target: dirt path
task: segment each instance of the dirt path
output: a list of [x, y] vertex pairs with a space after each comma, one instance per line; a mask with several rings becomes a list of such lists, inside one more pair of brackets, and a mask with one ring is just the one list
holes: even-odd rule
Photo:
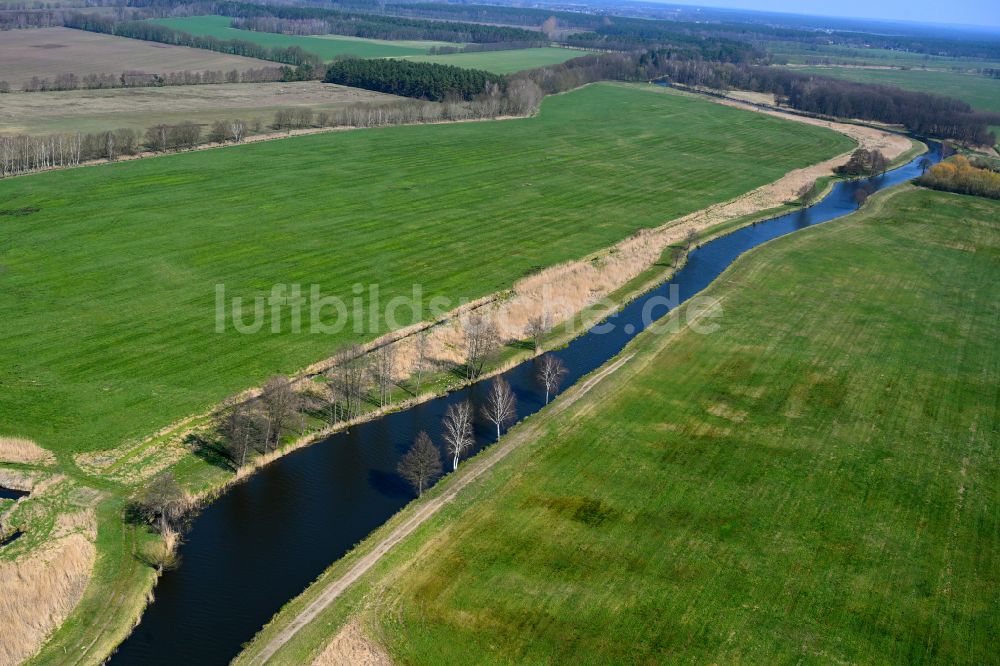
[[[262, 648], [250, 663], [264, 664], [299, 632], [344, 593], [347, 588], [367, 572], [397, 544], [432, 517], [464, 489], [491, 469], [513, 451], [525, 443], [532, 440], [531, 433], [523, 431], [516, 436], [508, 437], [487, 456], [467, 464], [465, 471], [445, 493], [427, 502], [377, 544], [371, 551], [360, 558], [348, 571], [331, 583], [283, 629]], [[616, 361], [583, 383], [565, 400], [555, 403], [552, 413], [557, 414], [568, 408], [600, 382], [620, 368], [635, 355], [631, 354]]]

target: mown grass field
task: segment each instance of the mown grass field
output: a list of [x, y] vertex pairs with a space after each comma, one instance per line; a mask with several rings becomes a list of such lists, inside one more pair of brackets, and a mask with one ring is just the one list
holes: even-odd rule
[[[351, 343], [386, 332], [369, 326], [359, 335], [349, 326], [335, 335], [292, 333], [287, 307], [280, 333], [238, 334], [231, 326], [216, 334], [215, 285], [225, 284], [228, 296], [266, 296], [275, 284], [319, 285], [323, 295], [353, 299], [353, 284], [379, 285], [381, 304], [422, 284], [425, 303], [433, 296], [474, 298], [506, 288], [529, 271], [603, 248], [640, 228], [651, 227], [774, 180], [789, 170], [850, 150], [853, 142], [834, 132], [640, 87], [602, 84], [547, 99], [539, 116], [530, 119], [340, 132], [0, 180], [0, 260], [5, 288], [0, 295], [0, 417], [6, 434], [28, 437], [60, 452], [102, 449], [143, 436], [277, 373], [291, 373]], [[413, 315], [401, 309], [398, 323], [405, 326]]]
[[125, 70], [139, 70], [151, 73], [164, 73], [181, 71], [240, 70], [274, 66], [273, 62], [193, 48], [155, 43], [59, 27], [37, 29], [0, 31], [0, 81], [6, 81], [17, 91], [34, 76], [51, 79], [60, 74], [71, 73], [81, 77], [88, 74], [110, 74], [119, 75]]
[[570, 59], [587, 55], [586, 51], [553, 47], [513, 50], [435, 55], [408, 56], [408, 59], [489, 71], [500, 74], [507, 74], [529, 69], [562, 63]]
[[1000, 79], [994, 79], [980, 75], [955, 72], [893, 69], [869, 69], [834, 67], [803, 67], [794, 70], [853, 81], [895, 86], [915, 91], [940, 94], [959, 98], [971, 105], [976, 110], [1000, 113]]
[[231, 18], [220, 16], [195, 16], [179, 18], [157, 19], [151, 21], [195, 35], [212, 36], [222, 40], [242, 40], [274, 48], [283, 48], [298, 46], [324, 60], [331, 60], [340, 55], [351, 55], [363, 58], [396, 57], [425, 54], [430, 47], [446, 44], [442, 42], [397, 42], [330, 35], [316, 36], [304, 36], [252, 31], [231, 28]]
[[120, 128], [131, 128], [141, 131], [160, 123], [173, 124], [191, 120], [208, 129], [214, 121], [240, 118], [248, 122], [260, 119], [264, 132], [273, 131], [268, 128], [279, 109], [307, 107], [315, 112], [330, 111], [357, 103], [376, 104], [400, 101], [397, 96], [313, 81], [250, 83], [60, 91], [10, 94], [4, 96], [0, 114], [0, 132], [39, 134], [62, 132], [94, 132]]
[[874, 198], [864, 212], [774, 242], [742, 258], [704, 294], [720, 300], [724, 312], [714, 333], [642, 334], [630, 348], [637, 356], [566, 410], [542, 415], [513, 430], [543, 433], [510, 456], [396, 550], [340, 602], [327, 609], [276, 656], [272, 663], [300, 663], [323, 646], [344, 618], [357, 613], [401, 664], [513, 663], [994, 663], [993, 638], [1000, 630], [995, 601], [1000, 588], [1000, 461], [996, 449], [1000, 427], [1000, 355], [995, 285], [1000, 278], [1000, 202], [907, 188]]

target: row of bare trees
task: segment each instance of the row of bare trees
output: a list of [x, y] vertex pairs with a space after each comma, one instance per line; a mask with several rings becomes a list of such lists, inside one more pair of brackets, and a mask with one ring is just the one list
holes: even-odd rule
[[[419, 496], [443, 472], [440, 453], [427, 433], [422, 431], [417, 437], [413, 445], [397, 466], [399, 474], [411, 484]], [[475, 444], [474, 429], [474, 410], [471, 402], [467, 400], [449, 405], [442, 423], [442, 435], [445, 451], [451, 459], [452, 471], [457, 470], [460, 460]], [[493, 380], [485, 403], [481, 408], [481, 416], [495, 426], [497, 441], [501, 438], [503, 429], [514, 423], [517, 418], [517, 399], [509, 383], [500, 376]], [[547, 405], [551, 393], [556, 391], [567, 371], [564, 365], [555, 355], [545, 355], [539, 364], [537, 378], [545, 390]]]
[[262, 124], [259, 120], [249, 122], [238, 119], [215, 121], [205, 136], [201, 125], [190, 121], [170, 125], [160, 124], [147, 128], [144, 133], [128, 128], [92, 133], [69, 132], [46, 135], [0, 134], [0, 177], [12, 176], [46, 169], [77, 166], [85, 162], [103, 159], [113, 161], [123, 157], [133, 156], [145, 151], [162, 152], [191, 149], [205, 142], [242, 142], [251, 131], [260, 131]]
[[[217, 418], [218, 428], [227, 456], [235, 467], [242, 468], [254, 453], [267, 453], [274, 450], [283, 435], [304, 428], [304, 413], [311, 410], [332, 425], [358, 419], [365, 413], [367, 404], [379, 409], [389, 406], [401, 366], [395, 344], [384, 344], [368, 352], [357, 345], [343, 353], [341, 361], [325, 373], [323, 391], [298, 393], [287, 378], [275, 377], [269, 380], [258, 397], [251, 399], [236, 398], [227, 403]], [[501, 348], [501, 340], [493, 319], [485, 314], [473, 314], [464, 320], [466, 347], [464, 374], [470, 382], [480, 377], [489, 363], [496, 359]], [[516, 401], [508, 383], [499, 378], [494, 382], [482, 415], [496, 427], [498, 439], [503, 428], [516, 417]], [[472, 411], [460, 404], [451, 410], [445, 424], [446, 441], [455, 467], [459, 458], [471, 443]], [[556, 356], [546, 355], [538, 363], [538, 381], [545, 391], [545, 403], [558, 388], [567, 370]], [[415, 340], [416, 362], [409, 370], [417, 396], [429, 364], [429, 336], [424, 331]], [[536, 337], [535, 344], [540, 346], [540, 337], [548, 331], [545, 318], [540, 318], [528, 328]]]
[[237, 468], [244, 467], [252, 453], [268, 453], [276, 449], [282, 437], [291, 432], [301, 431], [305, 424], [304, 411], [306, 404], [301, 394], [295, 390], [288, 377], [276, 376], [266, 382], [259, 396], [253, 399], [234, 398], [223, 409], [218, 421], [218, 429], [223, 438], [228, 456]]
[[522, 80], [511, 83], [503, 94], [497, 89], [491, 89], [485, 94], [470, 102], [449, 99], [442, 102], [433, 102], [410, 100], [386, 104], [357, 104], [329, 111], [315, 111], [307, 107], [280, 109], [276, 113], [271, 127], [278, 130], [333, 127], [379, 127], [392, 125], [443, 122], [526, 115], [532, 113], [538, 108], [543, 96], [539, 87], [532, 82]]
[[[112, 160], [146, 151], [161, 152], [191, 149], [204, 143], [241, 142], [250, 134], [259, 133], [265, 129], [260, 119], [249, 121], [235, 119], [213, 122], [206, 135], [201, 125], [190, 121], [173, 124], [160, 124], [147, 128], [142, 134], [128, 128], [92, 133], [64, 133], [45, 135], [0, 134], [0, 178], [53, 168], [76, 166], [84, 162], [103, 159]], [[541, 101], [541, 91], [532, 82], [520, 82], [511, 85], [506, 93], [487, 94], [472, 102], [450, 101], [439, 103], [414, 100], [390, 104], [358, 104], [331, 111], [314, 112], [308, 108], [285, 109], [277, 111], [272, 128], [278, 130], [337, 127], [370, 127], [476, 119], [509, 115], [521, 115], [531, 112]]]

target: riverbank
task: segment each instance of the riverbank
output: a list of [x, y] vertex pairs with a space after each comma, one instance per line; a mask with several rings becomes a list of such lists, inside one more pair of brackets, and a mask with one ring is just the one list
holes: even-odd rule
[[[205, 498], [213, 496], [232, 481], [233, 473], [216, 462], [210, 462], [184, 440], [208, 424], [205, 419], [189, 418], [175, 428], [163, 431], [156, 437], [128, 447], [120, 455], [77, 458], [70, 462], [70, 469], [82, 479], [101, 481], [109, 490], [118, 493], [164, 469], [171, 469], [195, 495]], [[104, 618], [93, 624], [81, 617], [67, 626], [72, 628], [58, 633], [39, 660], [61, 663], [58, 652], [89, 660], [130, 630], [136, 603], [122, 601], [131, 610], [120, 614], [117, 620], [106, 615], [106, 583], [113, 582], [124, 595], [142, 601], [134, 594], [149, 578], [149, 573], [135, 563], [135, 557], [142, 549], [142, 542], [149, 539], [140, 529], [110, 524], [99, 530], [98, 540], [116, 533], [115, 541], [105, 541], [123, 554], [113, 559], [121, 560], [117, 570], [107, 558], [99, 563], [100, 579], [94, 580], [82, 603], [81, 614], [91, 618]], [[747, 209], [738, 204], [727, 213], [699, 218], [698, 222], [676, 222], [669, 227], [641, 235], [622, 245], [591, 257], [589, 261], [570, 263], [547, 276], [562, 280], [569, 275], [590, 276], [595, 263], [621, 268], [601, 273], [610, 279], [605, 288], [613, 306], [619, 298], [626, 300], [630, 294], [640, 292], [649, 281], [664, 280], [670, 267], [658, 266], [666, 249], [689, 229], [733, 219], [727, 216]], [[415, 404], [461, 385], [452, 374], [445, 372], [428, 382], [429, 390], [408, 404]], [[494, 372], [532, 354], [521, 345], [508, 345], [507, 351]], [[595, 322], [607, 314], [605, 309], [586, 312], [581, 321]], [[100, 515], [114, 519], [114, 507], [121, 511], [120, 494]], [[314, 433], [306, 440], [288, 443], [282, 454], [320, 437]], [[497, 299], [514, 301], [515, 294], [504, 292]], [[546, 347], [561, 344], [555, 334], [546, 343]], [[619, 262], [626, 254], [625, 250], [632, 250], [631, 260]], [[635, 262], [635, 257], [645, 257], [648, 263]], [[101, 637], [96, 647], [92, 640], [96, 634]], [[82, 646], [76, 636], [86, 637]], [[592, 294], [579, 302], [587, 303]], [[537, 276], [532, 285], [540, 285]], [[406, 393], [400, 389], [396, 397]]]
[[[745, 590], [740, 581], [744, 567], [711, 567], [693, 577], [678, 579], [663, 572], [647, 572], [648, 576], [628, 568], [630, 577], [648, 581], [635, 595], [645, 599], [661, 580], [693, 588], [683, 599], [708, 599], [721, 593], [710, 581], [720, 575], [728, 580], [721, 587], [749, 595], [760, 585], [777, 585], [750, 605], [767, 608], [788, 587], [783, 578], [788, 570], [807, 577], [813, 569], [774, 565], [775, 557], [823, 557], [825, 565], [816, 569], [824, 574], [869, 565], [886, 570], [879, 577], [898, 581], [899, 594], [868, 599], [868, 586], [823, 585], [820, 581], [795, 589], [811, 590], [830, 599], [821, 608], [837, 608], [846, 595], [863, 608], [908, 607], [912, 599], [906, 591], [922, 576], [898, 548], [867, 541], [867, 535], [902, 517], [898, 512], [835, 510], [837, 521], [852, 521], [845, 533], [823, 522], [820, 538], [855, 544], [848, 552], [860, 554], [841, 561], [842, 550], [830, 550], [814, 540], [817, 516], [827, 513], [800, 506], [811, 491], [788, 496], [787, 510], [775, 512], [773, 503], [759, 499], [785, 490], [790, 484], [816, 478], [819, 506], [844, 501], [857, 504], [853, 485], [826, 483], [827, 474], [842, 478], [844, 467], [820, 462], [820, 457], [848, 455], [850, 472], [864, 477], [866, 470], [885, 470], [886, 457], [869, 465], [851, 423], [871, 434], [871, 423], [879, 422], [896, 435], [886, 436], [878, 432], [871, 446], [892, 452], [917, 440], [899, 430], [927, 430], [929, 427], [944, 438], [946, 430], [957, 448], [942, 446], [922, 449], [921, 455], [890, 455], [896, 461], [871, 501], [893, 503], [885, 494], [898, 489], [909, 498], [907, 468], [910, 464], [948, 471], [940, 502], [920, 502], [920, 507], [944, 507], [943, 511], [917, 511], [922, 530], [894, 527], [893, 546], [900, 537], [929, 557], [937, 536], [951, 533], [955, 486], [981, 497], [990, 477], [977, 477], [974, 471], [992, 469], [980, 454], [970, 457], [980, 444], [969, 443], [966, 419], [944, 427], [944, 421], [925, 412], [921, 418], [934, 423], [912, 424], [929, 390], [940, 395], [942, 409], [958, 406], [944, 397], [965, 384], [959, 376], [951, 386], [941, 386], [935, 375], [920, 372], [933, 356], [943, 372], [952, 377], [951, 354], [928, 356], [920, 345], [940, 345], [938, 338], [920, 335], [927, 321], [943, 327], [946, 321], [971, 321], [965, 317], [954, 318], [940, 309], [973, 308], [969, 315], [981, 327], [989, 323], [988, 297], [981, 285], [992, 282], [981, 274], [989, 260], [975, 262], [979, 272], [966, 276], [971, 238], [992, 245], [998, 233], [986, 201], [925, 192], [906, 185], [875, 196], [861, 212], [836, 225], [825, 225], [754, 251], [727, 271], [725, 280], [717, 281], [705, 295], [721, 300], [728, 310], [722, 346], [713, 342], [714, 336], [697, 336], [682, 326], [675, 334], [641, 336], [619, 358], [618, 370], [593, 388], [592, 395], [566, 410], [557, 409], [586, 384], [569, 389], [553, 406], [512, 430], [505, 440], [525, 442], [516, 453], [457, 496], [420, 528], [412, 528], [408, 521], [433, 502], [440, 502], [457, 479], [445, 479], [433, 495], [416, 502], [335, 565], [266, 627], [236, 663], [262, 663], [270, 655], [270, 663], [309, 663], [350, 620], [355, 640], [359, 631], [390, 648], [389, 653], [417, 662], [431, 655], [428, 640], [458, 650], [512, 654], [510, 629], [519, 608], [529, 613], [531, 605], [545, 598], [553, 617], [574, 619], [518, 626], [521, 639], [528, 625], [531, 658], [542, 660], [546, 647], [572, 625], [588, 633], [587, 619], [574, 614], [612, 602], [617, 590], [624, 589], [625, 580], [614, 584], [592, 580], [599, 569], [609, 576], [621, 570], [605, 562], [628, 562], [623, 546], [633, 553], [655, 543], [658, 550], [689, 560], [689, 532], [679, 526], [665, 534], [660, 529], [647, 540], [642, 537], [645, 522], [627, 519], [649, 499], [650, 487], [665, 496], [670, 507], [687, 493], [714, 494], [722, 473], [714, 464], [732, 457], [732, 473], [744, 478], [749, 468], [766, 479], [750, 483], [747, 499], [736, 504], [753, 508], [757, 502], [764, 513], [751, 522], [735, 516], [719, 523], [708, 521], [704, 539], [740, 539], [763, 523], [801, 516], [804, 523], [783, 528], [784, 538], [755, 537], [754, 544], [776, 544], [780, 552], [789, 539], [806, 548], [781, 552], [769, 553], [763, 564], [746, 564], [762, 574]], [[534, 510], [523, 494], [586, 496], [595, 500], [612, 519], [603, 527], [570, 527]], [[858, 625], [837, 625], [838, 632], [819, 632], [815, 638], [844, 659], [866, 661], [866, 654], [883, 654], [879, 636], [868, 632], [857, 641], [838, 640]], [[554, 541], [559, 554], [576, 552], [574, 545], [556, 535], [571, 536], [587, 529], [588, 558], [573, 563], [573, 580], [566, 579], [566, 569], [545, 569], [544, 575], [532, 568], [559, 558], [557, 554], [532, 557], [532, 551]], [[662, 450], [693, 448], [695, 457], [679, 459], [666, 484], [657, 465], [647, 464], [642, 444], [668, 438], [670, 446], [651, 448], [648, 454], [662, 457]], [[790, 437], [802, 445], [791, 449], [815, 457], [802, 461], [786, 455], [781, 465], [769, 464], [758, 452], [761, 442]], [[952, 641], [941, 635], [942, 625], [929, 616], [927, 630], [914, 626], [905, 636], [925, 646], [925, 640], [944, 646], [985, 646], [985, 641]], [[989, 590], [977, 576], [991, 569], [947, 564], [949, 583], [962, 590]], [[462, 610], [488, 621], [497, 630], [477, 633], [477, 624], [458, 627], [449, 618], [448, 608], [457, 590], [462, 590]], [[957, 563], [972, 561], [959, 553], [988, 546], [984, 533], [973, 533], [978, 518], [968, 515], [961, 523], [969, 538], [949, 549]], [[767, 381], [759, 375], [769, 367], [768, 358], [781, 358], [780, 372], [792, 372], [786, 365], [800, 363], [803, 373], [801, 381]], [[335, 587], [364, 562], [370, 572], [343, 588], [340, 597], [317, 612], [322, 593]], [[956, 631], [987, 637], [992, 630], [965, 605]], [[892, 401], [908, 419], [887, 420], [881, 407], [887, 398], [881, 382], [876, 387], [870, 377], [891, 377]], [[978, 294], [950, 307], [934, 290], [949, 294], [958, 280]], [[808, 400], [811, 391], [825, 391], [824, 377], [831, 372], [843, 380], [832, 390], [847, 397], [830, 404], [826, 392]], [[905, 343], [899, 342], [889, 324], [872, 325], [871, 316], [884, 320], [903, 314], [915, 323], [899, 323]], [[989, 336], [969, 332], [950, 337], [956, 345], [988, 344]], [[989, 355], [960, 355], [967, 360], [960, 370], [981, 377], [981, 370], [969, 365], [989, 360]], [[498, 607], [494, 591], [529, 586], [536, 593], [511, 595]], [[655, 423], [643, 418], [650, 404], [665, 404], [676, 415], [653, 414]], [[794, 307], [799, 335], [785, 334], [789, 316], [783, 308]], [[379, 548], [403, 527], [412, 534], [384, 551]], [[985, 402], [962, 402], [962, 409], [987, 409], [993, 398], [978, 392]], [[576, 593], [551, 595], [545, 593], [548, 584], [573, 589], [586, 585]], [[608, 619], [613, 626], [631, 610], [618, 603]], [[855, 312], [848, 305], [885, 301], [885, 307]], [[623, 520], [631, 527], [613, 540], [607, 530]], [[789, 393], [786, 407], [773, 408], [774, 391]], [[725, 451], [718, 460], [704, 447], [716, 440]], [[441, 570], [446, 562], [469, 561], [469, 569]], [[710, 602], [689, 612], [712, 612], [717, 621], [720, 615]], [[516, 561], [517, 578], [496, 577]], [[908, 285], [906, 306], [899, 303], [898, 283]], [[696, 461], [707, 456], [710, 463], [702, 480]], [[786, 468], [791, 477], [781, 482], [768, 477]], [[685, 366], [704, 366], [694, 381]], [[647, 499], [622, 500], [623, 493], [640, 493]], [[786, 631], [761, 631], [779, 642]], [[733, 529], [716, 535], [712, 526], [730, 524]], [[506, 551], [531, 543], [508, 561]], [[500, 446], [483, 452], [481, 458], [500, 455]], [[810, 427], [817, 418], [838, 428]], [[664, 548], [664, 538], [681, 540], [675, 548]], [[443, 643], [435, 632], [446, 627], [450, 638]], [[928, 582], [939, 581], [934, 566], [926, 574]], [[457, 475], [472, 474], [478, 458]], [[533, 534], [504, 530], [519, 524]], [[766, 449], [777, 456], [789, 447], [777, 446]], [[726, 507], [734, 506], [729, 494], [720, 491]], [[803, 357], [801, 341], [815, 341]], [[661, 560], [651, 555], [641, 560], [652, 566]], [[858, 266], [871, 269], [863, 279], [858, 279]], [[821, 251], [815, 251], [817, 237], [827, 239]], [[926, 274], [932, 255], [939, 268]], [[474, 539], [491, 543], [461, 547]], [[484, 606], [482, 593], [488, 587], [490, 602]], [[823, 433], [824, 445], [816, 446], [817, 432]], [[562, 640], [562, 646], [578, 645], [578, 640]], [[605, 419], [615, 418], [616, 428], [609, 429]], [[655, 425], [681, 424], [677, 428], [656, 428]], [[844, 296], [859, 289], [865, 297]], [[876, 548], [872, 558], [859, 553]], [[948, 464], [940, 456], [958, 456]], [[627, 473], [616, 472], [626, 460]], [[832, 279], [828, 271], [846, 274]], [[939, 492], [921, 483], [926, 492]], [[710, 661], [713, 653], [698, 654]], [[748, 619], [773, 616], [769, 612]]]
[[[325, 608], [331, 604], [342, 594], [351, 595], [345, 582], [353, 582], [363, 571], [373, 567], [388, 547], [396, 543], [401, 534], [410, 532], [416, 528], [408, 517], [414, 516], [409, 508], [400, 514], [405, 517], [399, 521], [393, 518], [385, 529], [381, 529], [361, 546], [357, 555], [353, 552], [347, 555], [344, 560], [333, 565], [305, 595], [288, 606], [259, 636], [246, 659], [247, 663], [258, 663], [268, 656], [274, 654], [299, 631], [313, 619], [326, 614]], [[854, 211], [850, 189], [842, 196], [845, 213]], [[882, 205], [883, 197], [873, 200], [869, 207], [874, 215]], [[531, 428], [533, 433], [537, 422], [530, 418], [514, 432], [521, 432], [520, 428]], [[322, 632], [330, 628], [336, 621], [322, 621], [316, 631]], [[593, 383], [589, 381], [579, 385], [580, 394], [588, 392]], [[914, 164], [906, 172], [909, 178], [920, 170]], [[305, 659], [304, 655], [296, 651], [294, 659]], [[510, 452], [506, 447], [500, 455], [506, 455]], [[413, 511], [418, 511], [422, 504], [418, 503]], [[323, 647], [312, 643], [312, 649]], [[796, 222], [787, 231], [797, 228]], [[613, 364], [609, 368], [615, 369], [620, 366]], [[573, 398], [567, 397], [567, 401], [572, 402]], [[599, 373], [596, 377], [606, 376]]]

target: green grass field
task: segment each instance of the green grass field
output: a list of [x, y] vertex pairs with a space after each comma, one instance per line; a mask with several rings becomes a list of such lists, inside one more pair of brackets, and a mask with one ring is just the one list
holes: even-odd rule
[[101, 449], [144, 435], [277, 373], [289, 373], [381, 331], [291, 334], [286, 307], [283, 333], [215, 334], [215, 285], [225, 283], [228, 296], [265, 296], [276, 283], [320, 284], [323, 294], [353, 299], [353, 284], [379, 284], [382, 304], [421, 283], [425, 297], [475, 298], [504, 288], [538, 267], [586, 255], [644, 227], [650, 227], [770, 182], [792, 169], [850, 150], [852, 141], [831, 131], [729, 108], [650, 87], [601, 84], [547, 99], [538, 118], [340, 132], [0, 180], [0, 254], [4, 287], [0, 299], [0, 420], [5, 434], [26, 436], [60, 452]]
[[[394, 551], [340, 603], [329, 607], [270, 663], [301, 663], [324, 645], [343, 618], [358, 613], [400, 664], [516, 663], [996, 663], [992, 637], [1000, 633], [995, 601], [1000, 590], [1000, 461], [996, 448], [1000, 416], [1000, 354], [995, 286], [1000, 278], [1000, 202], [907, 188], [873, 199], [864, 212], [771, 243], [742, 258], [705, 293], [723, 305], [717, 332], [640, 336], [629, 350], [637, 356], [566, 410], [534, 417], [507, 436], [539, 432]], [[292, 616], [282, 614], [270, 635]]]
[[570, 59], [587, 55], [585, 51], [570, 49], [549, 47], [527, 49], [453, 54], [433, 56], [429, 55], [409, 56], [407, 59], [485, 70], [500, 74], [507, 74], [529, 69], [562, 63]]
[[794, 70], [804, 72], [861, 82], [896, 86], [915, 91], [942, 94], [962, 99], [977, 110], [1000, 113], [1000, 80], [979, 75], [954, 72], [914, 70], [882, 69], [868, 69], [833, 67], [803, 67]]
[[426, 54], [430, 47], [445, 44], [441, 42], [397, 42], [328, 35], [320, 36], [303, 36], [251, 31], [231, 28], [231, 18], [219, 16], [195, 16], [183, 18], [155, 19], [152, 21], [195, 35], [212, 36], [222, 40], [243, 40], [269, 47], [284, 48], [298, 46], [324, 60], [330, 60], [341, 55], [351, 55], [363, 58], [398, 57], [410, 55]]

